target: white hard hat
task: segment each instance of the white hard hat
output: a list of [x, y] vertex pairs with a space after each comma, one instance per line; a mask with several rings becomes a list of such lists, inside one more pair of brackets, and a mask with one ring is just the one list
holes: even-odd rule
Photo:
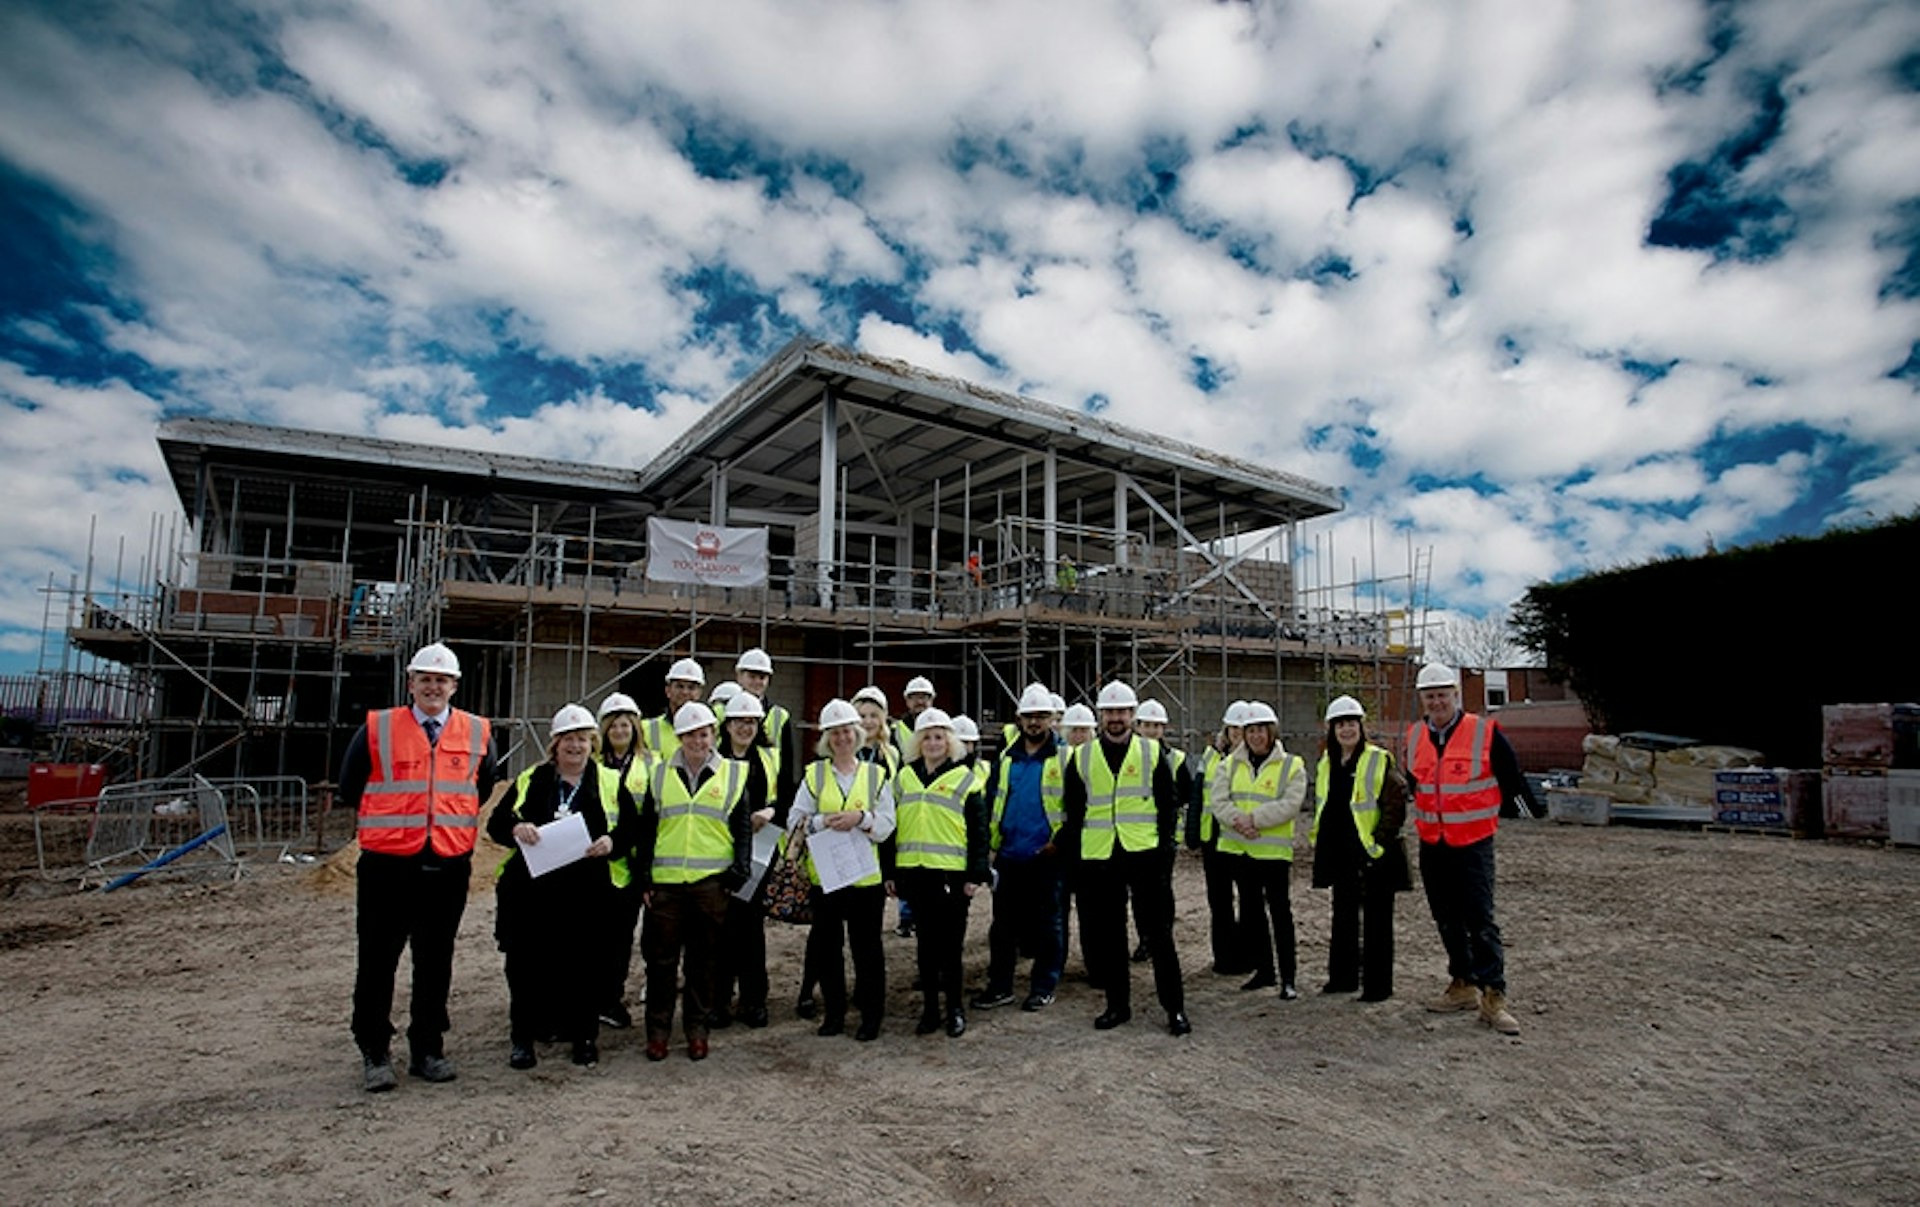
[[730, 721], [741, 718], [758, 720], [766, 717], [765, 709], [761, 701], [750, 693], [743, 691], [739, 691], [730, 697], [726, 703], [726, 719]]
[[674, 731], [678, 736], [702, 728], [715, 727], [717, 723], [713, 711], [700, 701], [691, 701], [681, 706], [674, 718]]
[[608, 694], [601, 704], [598, 711], [599, 720], [604, 723], [612, 714], [629, 713], [637, 716], [641, 713], [638, 705], [632, 698], [619, 692]]
[[1229, 704], [1223, 716], [1222, 722], [1223, 726], [1235, 728], [1244, 726], [1245, 716], [1248, 705], [1245, 700], [1235, 700]]
[[1357, 699], [1349, 695], [1342, 695], [1330, 702], [1325, 714], [1325, 720], [1329, 723], [1345, 718], [1365, 719], [1365, 710]]
[[741, 654], [736, 663], [736, 672], [746, 671], [773, 675], [773, 662], [764, 649], [755, 646]]
[[698, 662], [690, 658], [684, 658], [673, 662], [665, 677], [668, 681], [677, 680], [690, 682], [704, 686], [706, 680], [703, 669]]
[[825, 730], [848, 725], [858, 725], [859, 719], [858, 712], [852, 704], [843, 699], [832, 699], [824, 706], [819, 715], [819, 729]]
[[1164, 705], [1156, 699], [1149, 699], [1140, 703], [1137, 710], [1136, 719], [1143, 722], [1164, 724], [1170, 721], [1169, 715]]
[[916, 676], [908, 681], [903, 693], [908, 696], [919, 694], [924, 694], [930, 697], [935, 695], [935, 689], [930, 680], [923, 676]]
[[597, 730], [598, 724], [593, 714], [581, 705], [570, 703], [561, 708], [553, 717], [550, 726], [550, 737], [555, 738], [567, 733], [585, 730]]
[[1042, 685], [1035, 683], [1027, 686], [1021, 694], [1017, 707], [1017, 712], [1022, 715], [1049, 713], [1056, 711], [1053, 702], [1054, 698]]
[[917, 733], [933, 728], [953, 729], [952, 720], [947, 713], [937, 708], [929, 707], [921, 712], [916, 718], [913, 731]]
[[964, 714], [957, 714], [952, 717], [951, 728], [955, 737], [970, 744], [978, 743], [980, 737], [978, 726], [972, 718]]
[[1251, 701], [1246, 704], [1241, 725], [1244, 727], [1261, 724], [1278, 726], [1278, 719], [1273, 709], [1263, 701]]
[[1059, 693], [1049, 693], [1048, 697], [1051, 705], [1051, 711], [1056, 714], [1065, 713], [1067, 706], [1064, 699]]
[[738, 695], [742, 693], [742, 689], [736, 681], [728, 680], [717, 684], [712, 691], [709, 698], [710, 702], [716, 704], [728, 704]]
[[1123, 682], [1115, 680], [1103, 686], [1096, 701], [1097, 707], [1103, 710], [1112, 709], [1132, 709], [1137, 707], [1138, 699], [1133, 689]]
[[1075, 704], [1065, 709], [1062, 723], [1065, 728], [1092, 728], [1097, 726], [1097, 722], [1091, 709], [1083, 704]]
[[851, 699], [854, 704], [865, 701], [875, 704], [884, 713], [889, 709], [889, 703], [883, 690], [873, 685], [867, 685], [858, 690]]
[[1458, 679], [1454, 669], [1444, 664], [1435, 662], [1424, 665], [1418, 673], [1416, 684], [1417, 690], [1424, 690], [1438, 688], [1458, 688]]
[[459, 661], [451, 649], [443, 643], [434, 642], [419, 649], [413, 656], [406, 668], [408, 673], [421, 672], [444, 675], [457, 680], [461, 675]]

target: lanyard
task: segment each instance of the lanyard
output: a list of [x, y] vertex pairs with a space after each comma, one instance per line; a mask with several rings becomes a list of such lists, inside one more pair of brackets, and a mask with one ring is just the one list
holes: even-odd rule
[[563, 818], [571, 814], [573, 802], [584, 782], [584, 774], [580, 780], [569, 787], [564, 781], [557, 781], [557, 789], [559, 800], [555, 815], [556, 819]]

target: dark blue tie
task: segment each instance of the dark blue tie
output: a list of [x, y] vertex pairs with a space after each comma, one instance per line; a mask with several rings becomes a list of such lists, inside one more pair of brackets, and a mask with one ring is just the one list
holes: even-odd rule
[[422, 724], [431, 745], [437, 746], [437, 738], [442, 725], [441, 721], [435, 718], [427, 718]]

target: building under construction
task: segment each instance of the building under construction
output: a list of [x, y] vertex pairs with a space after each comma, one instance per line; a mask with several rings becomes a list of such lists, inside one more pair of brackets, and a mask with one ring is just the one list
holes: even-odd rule
[[[116, 777], [173, 775], [329, 777], [366, 711], [404, 698], [401, 669], [410, 650], [431, 639], [449, 642], [464, 662], [459, 703], [494, 718], [509, 746], [543, 747], [546, 720], [560, 704], [622, 690], [657, 712], [665, 666], [681, 655], [700, 659], [714, 683], [749, 646], [765, 646], [777, 664], [770, 695], [801, 718], [871, 682], [896, 699], [909, 676], [928, 675], [944, 708], [971, 713], [992, 736], [1026, 681], [1039, 679], [1073, 702], [1115, 676], [1163, 701], [1190, 742], [1212, 728], [1231, 698], [1269, 699], [1290, 736], [1316, 735], [1327, 696], [1351, 690], [1388, 718], [1407, 714], [1404, 666], [1420, 642], [1426, 555], [1408, 547], [1398, 573], [1381, 575], [1373, 550], [1337, 557], [1302, 529], [1341, 506], [1332, 488], [1072, 411], [820, 343], [796, 340], [705, 414], [681, 439], [640, 468], [609, 468], [189, 417], [164, 422], [158, 439], [185, 514], [185, 528], [155, 529], [132, 592], [68, 585], [64, 651], [41, 675], [61, 696], [60, 758], [111, 763]], [[767, 576], [759, 586], [665, 584], [648, 575], [648, 517], [766, 530]]]

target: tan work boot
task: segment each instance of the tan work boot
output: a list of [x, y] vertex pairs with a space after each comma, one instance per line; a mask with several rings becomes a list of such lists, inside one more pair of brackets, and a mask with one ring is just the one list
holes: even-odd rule
[[1455, 1012], [1473, 1009], [1479, 1004], [1479, 996], [1475, 987], [1462, 978], [1454, 978], [1445, 993], [1427, 1003], [1427, 1010], [1438, 1013]]
[[1482, 992], [1479, 1003], [1479, 1017], [1482, 1022], [1503, 1035], [1519, 1035], [1520, 1029], [1517, 1021], [1508, 1008], [1504, 993], [1498, 990], [1487, 989]]

